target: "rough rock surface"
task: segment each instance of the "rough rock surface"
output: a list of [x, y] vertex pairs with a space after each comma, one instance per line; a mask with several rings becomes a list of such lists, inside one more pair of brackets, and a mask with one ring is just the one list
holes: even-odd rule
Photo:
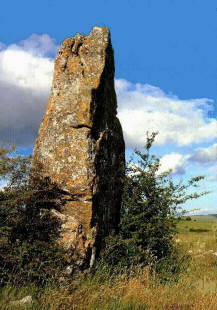
[[125, 148], [121, 125], [116, 115], [117, 104], [114, 86], [114, 59], [109, 30], [103, 27], [94, 27], [88, 36], [77, 34], [73, 37], [65, 40], [60, 47], [55, 63], [55, 69], [51, 93], [46, 110], [35, 145], [33, 159], [33, 168], [38, 169], [41, 178], [47, 177], [61, 189], [67, 193], [67, 202], [59, 211], [53, 210], [54, 214], [62, 220], [61, 244], [72, 252], [72, 259], [77, 265], [93, 264], [95, 257], [101, 246], [104, 237], [117, 231], [118, 226], [125, 164]]

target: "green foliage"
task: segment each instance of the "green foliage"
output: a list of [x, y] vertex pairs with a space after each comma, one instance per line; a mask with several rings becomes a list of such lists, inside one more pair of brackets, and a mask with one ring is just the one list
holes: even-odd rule
[[175, 248], [173, 238], [176, 231], [176, 224], [180, 215], [180, 206], [188, 200], [197, 198], [206, 193], [199, 193], [196, 192], [188, 193], [190, 187], [197, 187], [198, 183], [203, 177], [200, 176], [192, 178], [185, 184], [181, 182], [177, 184], [173, 181], [170, 175], [170, 171], [160, 173], [160, 159], [150, 154], [150, 149], [157, 133], [153, 133], [151, 136], [147, 136], [146, 146], [144, 152], [136, 150], [135, 153], [138, 159], [137, 164], [131, 160], [128, 164], [126, 170], [125, 185], [121, 213], [120, 232], [118, 237], [108, 239], [107, 243], [107, 247], [104, 251], [103, 256], [104, 262], [115, 265], [119, 264], [127, 266], [139, 264], [153, 265], [160, 261], [165, 261], [167, 265], [170, 258], [174, 262]]
[[173, 250], [164, 257], [156, 261], [154, 266], [153, 271], [155, 275], [155, 282], [158, 283], [164, 283], [168, 282], [172, 283], [178, 281], [181, 274], [183, 274], [187, 271], [191, 259], [188, 253], [184, 252], [183, 252], [182, 248], [176, 245], [176, 248], [173, 244]]
[[[0, 273], [1, 285], [8, 283], [26, 283], [31, 282], [37, 284], [42, 284], [60, 275], [62, 267], [66, 264], [63, 251], [57, 245], [56, 240], [59, 234], [60, 222], [48, 211], [51, 209], [57, 209], [64, 203], [62, 200], [62, 193], [55, 184], [51, 183], [48, 178], [43, 180], [39, 178], [36, 171], [31, 170], [31, 156], [16, 156], [14, 148], [0, 148], [0, 178], [6, 180], [6, 186], [0, 192]], [[30, 170], [35, 182], [29, 182]]]
[[[0, 181], [4, 180], [8, 183], [0, 192], [0, 273], [1, 285], [8, 283], [26, 283], [30, 282], [40, 285], [52, 280], [58, 279], [62, 275], [68, 259], [67, 254], [57, 246], [57, 241], [61, 223], [52, 214], [51, 209], [58, 210], [65, 202], [63, 198], [65, 193], [61, 190], [47, 178], [41, 180], [36, 171], [31, 168], [31, 156], [18, 156], [14, 147], [0, 147]], [[186, 184], [181, 183], [175, 184], [170, 176], [170, 172], [159, 173], [160, 160], [149, 152], [156, 135], [154, 132], [151, 136], [147, 136], [145, 151], [134, 151], [138, 159], [136, 163], [131, 160], [126, 169], [125, 184], [121, 214], [121, 219], [118, 236], [107, 238], [106, 245], [102, 255], [102, 261], [110, 266], [116, 266], [116, 271], [123, 267], [127, 268], [137, 265], [150, 265], [162, 273], [163, 266], [170, 266], [170, 273], [177, 271], [176, 251], [173, 242], [173, 238], [176, 231], [177, 219], [180, 215], [179, 206], [188, 200], [197, 198], [204, 194], [188, 193], [191, 186], [195, 187], [203, 177], [191, 178]], [[28, 180], [31, 172], [33, 182]]]

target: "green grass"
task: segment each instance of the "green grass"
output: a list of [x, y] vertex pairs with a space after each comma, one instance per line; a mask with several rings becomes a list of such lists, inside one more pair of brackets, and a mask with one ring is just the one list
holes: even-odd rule
[[178, 224], [178, 229], [180, 234], [188, 234], [189, 232], [193, 232], [195, 229], [195, 232], [200, 230], [205, 232], [207, 236], [212, 238], [212, 236], [211, 235], [215, 233], [217, 230], [217, 222], [211, 221], [204, 221], [200, 220], [196, 221], [192, 220], [191, 221], [181, 220]]
[[183, 271], [177, 282], [170, 282], [162, 284], [156, 274], [151, 275], [148, 268], [138, 268], [131, 273], [129, 271], [121, 275], [112, 276], [104, 269], [100, 270], [93, 276], [89, 276], [79, 282], [75, 281], [61, 287], [54, 287], [48, 286], [42, 290], [32, 287], [23, 287], [17, 288], [7, 287], [1, 290], [0, 295], [0, 310], [9, 310], [18, 309], [15, 307], [8, 307], [10, 300], [17, 300], [22, 298], [27, 295], [33, 296], [34, 304], [30, 307], [25, 309], [40, 310], [129, 310], [163, 310], [167, 309], [182, 310], [217, 310], [217, 247], [216, 224], [212, 221], [188, 221], [182, 220], [178, 225], [179, 233], [175, 237], [175, 241], [180, 247], [182, 255], [188, 254], [190, 258], [187, 262], [186, 271]]
[[192, 215], [190, 216], [192, 219], [193, 220], [205, 222], [207, 221], [208, 222], [217, 222], [217, 214], [212, 214], [208, 215]]
[[[37, 290], [34, 286], [22, 287], [15, 287], [8, 285], [0, 290], [0, 309], [3, 310], [21, 310], [26, 309], [30, 310], [37, 309], [36, 304], [37, 306], [37, 300], [36, 295], [38, 292], [38, 288]], [[19, 306], [12, 305], [13, 301], [21, 300], [21, 299], [25, 297], [26, 296], [32, 296], [33, 298], [33, 304], [30, 306], [23, 306], [19, 305]]]

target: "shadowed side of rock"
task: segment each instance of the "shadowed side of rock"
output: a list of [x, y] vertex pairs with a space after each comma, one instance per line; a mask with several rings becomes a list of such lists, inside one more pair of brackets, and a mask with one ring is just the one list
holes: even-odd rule
[[89, 36], [77, 34], [72, 38], [66, 39], [61, 46], [55, 62], [55, 69], [51, 93], [46, 110], [35, 145], [33, 159], [33, 168], [41, 178], [47, 177], [61, 189], [65, 194], [66, 203], [62, 206], [61, 210], [53, 210], [56, 216], [62, 220], [62, 226], [59, 242], [71, 252], [71, 259], [78, 266], [88, 266], [93, 264], [95, 255], [99, 252], [103, 239], [111, 233], [116, 233], [118, 228], [125, 164], [125, 148], [121, 126], [116, 114], [117, 103], [114, 85], [114, 59], [109, 30], [103, 27], [94, 27]]

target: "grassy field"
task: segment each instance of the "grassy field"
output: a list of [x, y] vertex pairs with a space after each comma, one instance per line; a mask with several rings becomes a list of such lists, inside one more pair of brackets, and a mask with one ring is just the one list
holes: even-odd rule
[[[165, 310], [217, 310], [217, 222], [213, 221], [189, 221], [183, 220], [178, 224], [179, 232], [174, 240], [181, 249], [180, 256], [190, 255], [186, 267], [177, 281], [170, 281], [165, 284], [160, 282], [157, 275], [150, 275], [149, 268], [135, 270], [131, 272], [130, 271], [118, 276], [110, 275], [104, 270], [99, 271], [95, 276], [90, 276], [79, 282], [73, 282], [60, 288], [47, 287], [42, 291], [38, 291], [34, 287], [22, 288], [14, 288], [8, 287], [3, 289], [0, 294], [0, 310], [6, 309], [65, 310], [90, 310], [94, 309], [103, 310], [117, 310], [121, 309], [126, 310], [152, 309]], [[27, 295], [31, 295], [34, 301], [32, 306], [20, 307], [10, 306], [10, 301], [20, 299]]]
[[190, 216], [192, 219], [193, 220], [205, 222], [205, 221], [210, 222], [217, 222], [217, 214], [211, 214], [207, 215], [192, 215]]

